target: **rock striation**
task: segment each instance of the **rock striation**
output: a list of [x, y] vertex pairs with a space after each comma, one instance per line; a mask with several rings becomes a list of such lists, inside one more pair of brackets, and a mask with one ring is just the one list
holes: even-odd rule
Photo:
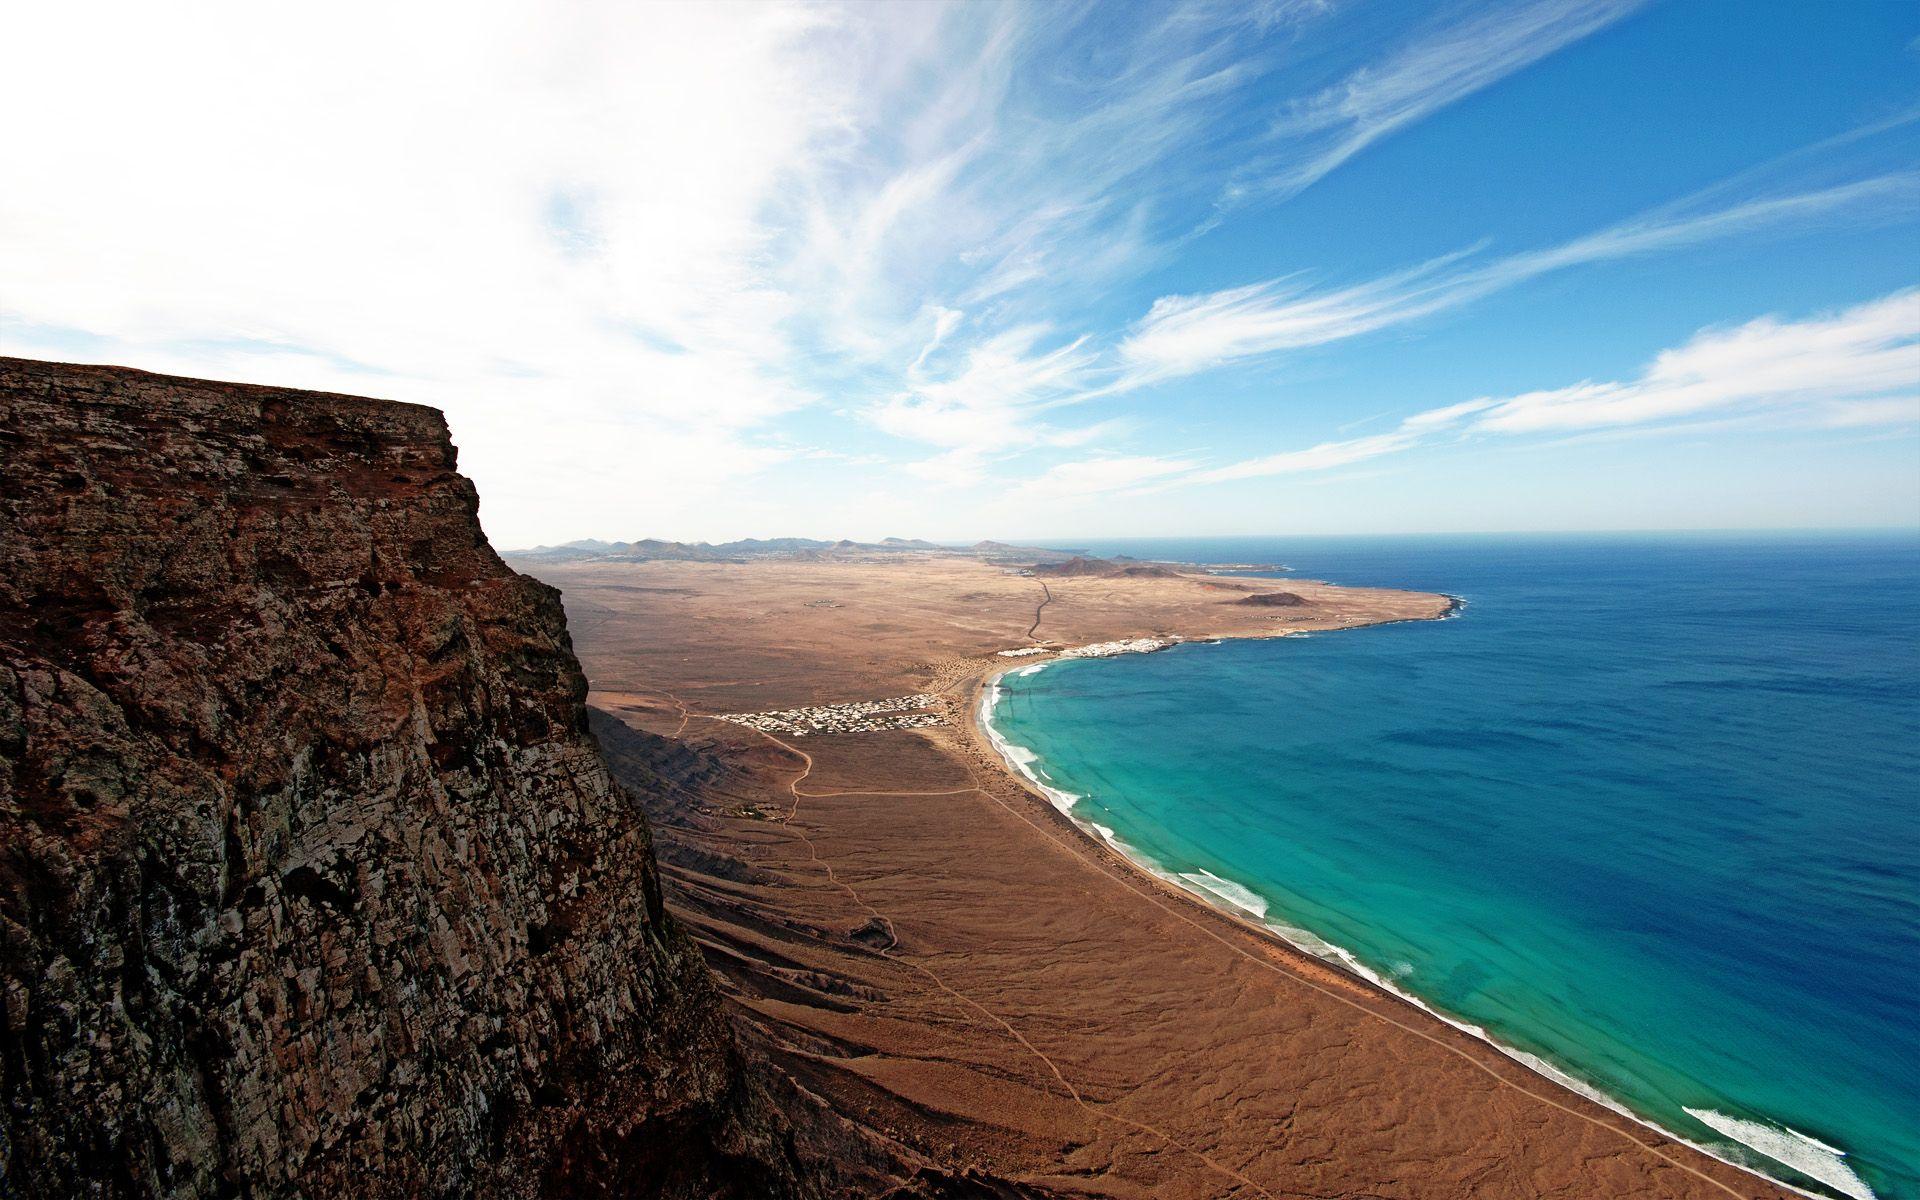
[[488, 545], [439, 412], [370, 399], [167, 378], [134, 371], [0, 359], [0, 1193], [11, 1196], [830, 1195], [878, 1192], [898, 1169], [885, 1147], [784, 1092], [780, 1074], [751, 1071], [698, 951], [665, 912], [640, 803], [612, 780], [586, 724], [585, 686], [555, 590], [507, 569]]

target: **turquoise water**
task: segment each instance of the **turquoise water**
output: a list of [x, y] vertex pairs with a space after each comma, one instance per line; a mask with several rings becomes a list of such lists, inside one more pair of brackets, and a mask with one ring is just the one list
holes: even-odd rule
[[1457, 618], [1287, 639], [1184, 646], [1158, 654], [1060, 662], [1003, 680], [992, 723], [1055, 788], [1080, 797], [1072, 811], [1189, 883], [1349, 951], [1365, 968], [1512, 1048], [1538, 1056], [1679, 1135], [1819, 1194], [1920, 1198], [1920, 535], [1781, 537], [1312, 539], [1104, 543], [1095, 551], [1218, 562], [1285, 561], [1305, 577], [1446, 591], [1468, 601]]

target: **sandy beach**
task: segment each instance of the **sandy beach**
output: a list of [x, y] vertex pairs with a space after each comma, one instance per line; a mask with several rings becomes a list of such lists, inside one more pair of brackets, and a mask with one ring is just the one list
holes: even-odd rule
[[[1438, 1018], [1135, 867], [1066, 818], [1003, 762], [975, 719], [990, 681], [1047, 656], [1001, 657], [1002, 650], [1132, 641], [1264, 636], [1442, 616], [1453, 602], [1440, 595], [1198, 575], [1037, 580], [969, 559], [903, 555], [894, 560], [515, 564], [563, 589], [575, 646], [592, 682], [597, 730], [617, 773], [670, 785], [650, 809], [671, 905], [723, 980], [749, 1038], [768, 1046], [795, 1080], [955, 1170], [978, 1166], [1048, 1194], [1114, 1196], [1785, 1196], [1785, 1190], [1661, 1135], [1546, 1079]], [[892, 718], [857, 705], [931, 696], [911, 725], [863, 728]], [[742, 724], [737, 718], [771, 712], [793, 732]], [[1280, 592], [1299, 601], [1242, 604], [1243, 599]]]

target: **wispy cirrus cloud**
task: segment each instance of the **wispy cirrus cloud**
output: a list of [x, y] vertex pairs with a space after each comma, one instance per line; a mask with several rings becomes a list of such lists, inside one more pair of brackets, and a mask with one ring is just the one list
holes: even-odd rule
[[528, 544], [651, 512], [668, 522], [787, 455], [756, 432], [816, 400], [812, 386], [792, 372], [789, 322], [798, 302], [765, 267], [764, 202], [841, 127], [850, 87], [806, 48], [832, 26], [824, 10], [773, 7], [658, 7], [348, 3], [324, 13], [226, 2], [177, 10], [86, 1], [11, 13], [0, 46], [0, 104], [35, 119], [5, 122], [0, 142], [15, 170], [0, 195], [7, 352], [109, 361], [186, 374], [387, 395], [447, 409], [468, 470], [482, 482], [490, 531], [505, 544]]
[[[963, 66], [941, 86], [882, 87], [871, 100], [888, 119], [855, 124], [846, 158], [809, 182], [794, 270], [825, 303], [801, 320], [820, 353], [849, 355], [878, 367], [909, 361], [906, 386], [863, 410], [876, 428], [945, 449], [915, 467], [953, 483], [1020, 446], [1059, 446], [1064, 395], [1042, 398], [983, 379], [978, 356], [1002, 358], [1008, 333], [1041, 324], [1070, 328], [1119, 281], [1163, 263], [1194, 235], [1194, 219], [1249, 162], [1304, 164], [1321, 177], [1391, 128], [1406, 127], [1610, 22], [1634, 7], [1626, 0], [1552, 1], [1488, 9], [1408, 33], [1381, 64], [1335, 79], [1287, 60], [1284, 51], [1332, 17], [1330, 5], [1210, 5], [1098, 11], [1099, 51], [1083, 48], [1096, 9], [971, 6], [947, 11], [939, 41], [945, 56]], [[1096, 330], [1085, 340], [1065, 335], [1023, 365], [1041, 373], [1071, 358], [1081, 399], [1099, 387], [1090, 347], [1112, 342]], [[1278, 122], [1256, 91], [1293, 95]], [[1055, 64], [1041, 79], [1025, 69], [1039, 61]], [[1287, 65], [1300, 75], [1290, 90], [1280, 85]], [[964, 448], [951, 439], [966, 429], [979, 435]]]
[[[799, 324], [817, 349], [885, 365], [915, 351], [934, 312], [960, 313], [966, 334], [985, 336], [1058, 308], [1062, 290], [1094, 288], [1115, 273], [1137, 271], [1179, 219], [1165, 207], [1184, 193], [1203, 190], [1236, 160], [1192, 162], [1208, 131], [1229, 125], [1243, 88], [1271, 65], [1260, 39], [1235, 36], [1255, 23], [1242, 6], [1217, 4], [1095, 12], [1088, 7], [982, 4], [861, 9], [846, 45], [848, 71], [869, 81], [838, 142], [775, 216], [784, 226], [785, 279], [820, 301]], [[1097, 30], [1101, 48], [1093, 54], [1082, 43]], [[1045, 281], [1052, 297], [1032, 294]]]
[[[566, 537], [565, 522], [669, 521], [786, 454], [771, 428], [832, 394], [876, 430], [974, 462], [1011, 441], [1056, 444], [1086, 433], [1035, 423], [1048, 379], [1078, 362], [1077, 333], [1009, 355], [1062, 309], [1163, 254], [1178, 198], [1204, 197], [1236, 160], [1240, 131], [1203, 157], [1194, 148], [1231, 124], [1238, 92], [1273, 66], [1273, 40], [1319, 16], [1317, 7], [1210, 4], [1097, 11], [1088, 6], [999, 3], [872, 6], [827, 3], [584, 5], [558, 10], [516, 0], [474, 11], [448, 4], [346, 7], [327, 18], [227, 2], [164, 15], [139, 4], [80, 0], [13, 15], [0, 48], [0, 103], [36, 117], [0, 128], [15, 175], [0, 193], [9, 352], [104, 359], [175, 371], [390, 395], [444, 406], [489, 498], [488, 527], [507, 543]], [[151, 184], [136, 201], [123, 184], [133, 176]]]
[[[1913, 202], [1912, 175], [1748, 180], [1553, 247], [1498, 256], [1483, 245], [1353, 284], [1254, 263], [1223, 287], [1207, 265], [1152, 291], [1141, 283], [1241, 215], [1277, 219], [1280, 203], [1364, 152], [1631, 15], [1635, 0], [1454, 0], [1435, 17], [1301, 0], [1116, 6], [1085, 3], [540, 5], [364, 4], [314, 14], [223, 0], [172, 12], [121, 0], [20, 7], [0, 41], [0, 105], [33, 118], [0, 124], [0, 151], [16, 167], [0, 196], [5, 351], [391, 396], [444, 407], [502, 544], [606, 535], [740, 536], [786, 508], [743, 499], [755, 475], [830, 455], [877, 493], [900, 481], [1018, 485], [1051, 503], [1169, 486], [1208, 471], [1215, 456], [1143, 446], [1132, 434], [1162, 417], [1148, 386], [1404, 326], [1555, 270]], [[1398, 431], [1296, 451], [1290, 470], [1378, 456], [1431, 435], [1412, 422]], [[1891, 400], [1868, 396], [1823, 410], [1831, 421], [1873, 422]]]
[[1271, 136], [1277, 147], [1240, 170], [1223, 199], [1234, 203], [1250, 195], [1289, 196], [1311, 186], [1376, 141], [1414, 123], [1622, 19], [1644, 5], [1645, 0], [1541, 0], [1537, 3], [1473, 12], [1451, 24], [1425, 29], [1379, 60], [1358, 67], [1341, 80], [1286, 107], [1272, 122]]
[[1283, 278], [1197, 295], [1161, 296], [1117, 346], [1118, 376], [1109, 386], [1119, 392], [1219, 367], [1238, 360], [1340, 341], [1423, 316], [1468, 299], [1459, 274], [1448, 274], [1451, 258], [1350, 287], [1315, 291], [1299, 278]]
[[1199, 464], [1186, 457], [1145, 455], [1141, 456], [1114, 456], [1059, 463], [1014, 488], [1009, 498], [1017, 505], [1037, 501], [1076, 501], [1130, 491], [1186, 473]]
[[1116, 369], [1108, 388], [1123, 391], [1264, 355], [1330, 344], [1432, 316], [1550, 273], [1579, 266], [1843, 216], [1859, 219], [1902, 215], [1920, 200], [1920, 172], [1902, 171], [1806, 192], [1761, 198], [1700, 210], [1695, 202], [1682, 202], [1552, 247], [1490, 259], [1475, 248], [1354, 286], [1314, 289], [1295, 276], [1201, 294], [1161, 297], [1118, 345]]
[[1908, 289], [1835, 313], [1793, 321], [1767, 315], [1728, 329], [1705, 329], [1682, 345], [1662, 352], [1633, 380], [1590, 381], [1506, 397], [1483, 397], [1415, 414], [1388, 431], [1250, 459], [1181, 476], [1181, 484], [1200, 484], [1328, 470], [1445, 441], [1481, 436], [1520, 436], [1634, 428], [1652, 432], [1693, 430], [1703, 418], [1834, 428], [1920, 426], [1920, 289]]
[[1085, 337], [1043, 349], [1052, 331], [1041, 325], [1015, 327], [970, 345], [952, 368], [940, 378], [928, 378], [918, 369], [909, 372], [909, 387], [871, 406], [865, 416], [879, 428], [899, 438], [944, 448], [936, 457], [906, 464], [908, 470], [922, 479], [954, 487], [977, 482], [992, 462], [1041, 447], [1079, 445], [1100, 433], [1100, 426], [1054, 427], [1040, 415], [1080, 391], [1095, 359]]
[[1849, 424], [1876, 417], [1902, 423], [1920, 422], [1920, 290], [1905, 290], [1830, 316], [1791, 321], [1765, 316], [1731, 329], [1704, 331], [1682, 346], [1662, 352], [1635, 380], [1581, 384], [1511, 397], [1493, 403], [1473, 417], [1471, 429], [1484, 433], [1521, 434], [1646, 424], [1726, 411], [1804, 407], [1817, 417], [1831, 410]]

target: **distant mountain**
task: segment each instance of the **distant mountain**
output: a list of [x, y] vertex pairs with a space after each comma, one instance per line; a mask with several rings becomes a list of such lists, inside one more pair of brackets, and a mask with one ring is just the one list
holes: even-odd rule
[[961, 552], [992, 561], [1016, 561], [1022, 564], [1046, 562], [1062, 562], [1084, 554], [1085, 550], [1066, 550], [1014, 545], [997, 541], [983, 540], [972, 545]]
[[1075, 556], [1063, 562], [1035, 564], [1032, 569], [1035, 575], [1058, 577], [1097, 577], [1112, 578], [1123, 577], [1146, 578], [1174, 577], [1179, 573], [1164, 566], [1138, 563], [1136, 559], [1104, 559], [1081, 556]]
[[768, 554], [833, 548], [837, 543], [820, 540], [801, 538], [783, 538], [761, 539], [750, 538], [708, 546], [706, 542], [697, 545], [722, 554]]
[[556, 546], [541, 546], [530, 549], [504, 552], [506, 557], [545, 562], [587, 561], [592, 560], [638, 561], [656, 559], [707, 561], [726, 561], [740, 556], [726, 553], [706, 544], [690, 544], [649, 538], [630, 542], [609, 542], [596, 539], [585, 539]]
[[831, 558], [837, 555], [908, 554], [952, 554], [1023, 565], [1038, 562], [1063, 562], [1085, 552], [1022, 546], [986, 540], [969, 547], [946, 546], [922, 539], [887, 537], [878, 542], [834, 541], [793, 537], [776, 538], [750, 538], [720, 543], [671, 541], [649, 538], [627, 541], [582, 539], [557, 545], [503, 552], [505, 557], [536, 562], [681, 560], [685, 561], [740, 562], [769, 557]]
[[558, 545], [506, 552], [506, 557], [543, 562], [592, 561], [645, 561], [654, 560], [740, 562], [766, 557], [818, 557], [849, 553], [923, 553], [947, 549], [929, 541], [890, 538], [878, 543], [860, 543], [845, 539], [837, 541], [792, 537], [774, 538], [750, 538], [720, 543], [697, 542], [693, 543], [646, 538], [628, 542], [583, 539]]

